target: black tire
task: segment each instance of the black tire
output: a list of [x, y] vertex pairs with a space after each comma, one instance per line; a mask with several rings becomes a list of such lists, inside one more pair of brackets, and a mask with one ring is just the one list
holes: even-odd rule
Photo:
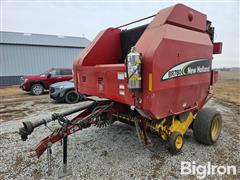
[[77, 103], [80, 99], [80, 95], [75, 91], [73, 90], [69, 90], [71, 91], [67, 91], [65, 95], [65, 102], [69, 104]]
[[38, 84], [33, 84], [31, 87], [31, 94], [34, 95], [38, 96], [39, 95], [43, 94], [44, 90], [44, 88], [42, 84], [36, 83]]
[[[200, 110], [197, 115], [193, 123], [193, 131], [195, 139], [199, 142], [203, 144], [210, 145], [214, 144], [218, 139], [220, 135], [222, 127], [222, 120], [221, 115], [216, 109], [212, 108], [205, 108], [201, 110]], [[216, 124], [217, 122], [217, 126]]]
[[169, 138], [169, 152], [172, 154], [176, 154], [180, 152], [184, 144], [184, 138], [180, 132], [176, 131], [177, 132], [173, 132]]

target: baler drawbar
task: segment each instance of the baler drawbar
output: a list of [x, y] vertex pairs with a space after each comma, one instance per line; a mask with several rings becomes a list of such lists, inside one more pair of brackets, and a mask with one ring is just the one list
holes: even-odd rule
[[[109, 112], [109, 108], [112, 107], [113, 104], [114, 103], [106, 99], [96, 100], [90, 99], [93, 101], [86, 101], [84, 105], [78, 108], [72, 110], [57, 114], [57, 113], [52, 114], [52, 117], [47, 119], [43, 119], [39, 121], [35, 122], [28, 121], [24, 122], [23, 123], [23, 127], [19, 129], [19, 133], [21, 136], [22, 141], [26, 141], [28, 137], [33, 131], [36, 128], [42, 125], [46, 125], [51, 122], [57, 120], [60, 126], [60, 128], [55, 129], [52, 133], [52, 134], [42, 140], [33, 151], [34, 155], [40, 157], [42, 154], [47, 148], [49, 143], [54, 143], [60, 140], [65, 136], [67, 136], [75, 132], [91, 126], [92, 124], [101, 127], [112, 122], [110, 119], [106, 119], [108, 120], [103, 122], [101, 120], [102, 116]], [[74, 114], [74, 113], [78, 113], [77, 118], [75, 118], [71, 120], [67, 119], [68, 114], [69, 115]], [[91, 97], [94, 98], [96, 97]]]

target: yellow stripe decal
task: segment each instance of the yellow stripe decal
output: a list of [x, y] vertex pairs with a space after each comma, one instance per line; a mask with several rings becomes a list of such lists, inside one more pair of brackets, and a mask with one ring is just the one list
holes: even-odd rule
[[149, 73], [149, 79], [148, 77], [149, 85], [149, 91], [152, 91], [152, 73]]
[[80, 75], [81, 74], [77, 73], [77, 82], [80, 83]]

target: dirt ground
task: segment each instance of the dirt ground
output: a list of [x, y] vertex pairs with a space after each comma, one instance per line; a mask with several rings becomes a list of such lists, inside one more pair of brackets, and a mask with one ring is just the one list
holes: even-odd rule
[[[238, 72], [220, 72], [220, 78], [218, 82], [212, 89], [216, 96], [208, 102], [207, 106], [215, 107], [221, 112], [223, 120], [223, 127], [221, 136], [217, 143], [212, 146], [201, 145], [195, 141], [191, 129], [185, 134], [185, 144], [181, 153], [174, 156], [170, 155], [166, 148], [166, 144], [160, 141], [156, 135], [150, 135], [154, 144], [150, 147], [144, 147], [138, 142], [135, 129], [133, 127], [117, 122], [110, 126], [101, 129], [94, 127], [75, 133], [69, 137], [69, 163], [72, 169], [73, 174], [65, 179], [179, 179], [196, 179], [195, 175], [185, 176], [180, 174], [180, 161], [194, 161], [200, 165], [204, 165], [209, 161], [215, 165], [233, 165], [238, 166], [238, 175], [208, 176], [207, 179], [240, 179], [239, 169], [240, 159], [240, 77]], [[47, 173], [47, 160], [46, 153], [38, 159], [29, 156], [29, 151], [43, 138], [49, 133], [48, 129], [44, 126], [37, 129], [25, 142], [21, 141], [18, 132], [21, 122], [29, 120], [37, 120], [48, 117], [54, 112], [61, 112], [80, 105], [83, 103], [71, 104], [73, 105], [55, 103], [50, 100], [47, 93], [41, 96], [32, 96], [28, 93], [22, 91], [17, 87], [10, 87], [6, 88], [0, 88], [0, 153], [0, 179], [57, 179], [58, 170], [62, 164], [62, 147], [57, 143], [52, 146], [53, 154], [53, 173], [49, 177]], [[50, 127], [55, 125], [53, 122]]]

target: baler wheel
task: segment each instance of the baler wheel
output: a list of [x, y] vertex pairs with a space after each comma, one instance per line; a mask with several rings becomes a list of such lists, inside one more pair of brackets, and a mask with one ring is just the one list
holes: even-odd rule
[[214, 144], [217, 140], [219, 138], [222, 127], [222, 120], [221, 116], [219, 112], [213, 108], [205, 108], [201, 110], [200, 110], [197, 115], [196, 118], [193, 123], [193, 131], [195, 139], [199, 142], [203, 144], [210, 145]]
[[174, 132], [170, 135], [169, 140], [169, 150], [171, 154], [176, 154], [181, 151], [182, 148], [184, 144], [184, 140], [183, 136], [180, 132], [176, 131], [177, 132]]

